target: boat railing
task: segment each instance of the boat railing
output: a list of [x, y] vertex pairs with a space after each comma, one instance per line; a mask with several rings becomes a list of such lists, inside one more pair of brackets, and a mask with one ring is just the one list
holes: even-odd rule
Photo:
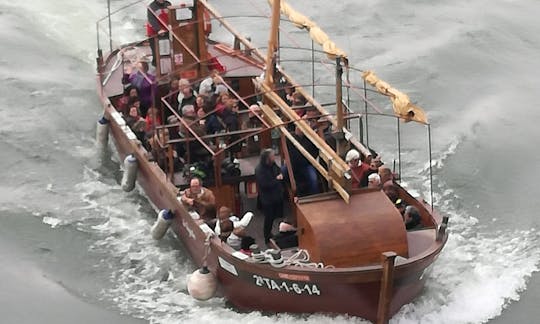
[[[98, 50], [102, 50], [101, 38], [100, 36], [101, 32], [106, 33], [107, 43], [109, 46], [109, 51], [112, 52], [114, 47], [113, 46], [113, 26], [112, 17], [122, 12], [123, 12], [132, 7], [139, 4], [144, 3], [144, 0], [139, 0], [131, 2], [116, 9], [112, 10], [111, 5], [111, 1], [107, 0], [107, 14], [96, 21], [96, 30], [97, 46]], [[102, 25], [107, 20], [107, 30], [103, 30]]]

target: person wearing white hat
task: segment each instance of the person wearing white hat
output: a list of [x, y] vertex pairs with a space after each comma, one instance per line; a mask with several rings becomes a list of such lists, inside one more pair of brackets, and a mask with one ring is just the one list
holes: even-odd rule
[[352, 183], [352, 187], [353, 189], [361, 187], [361, 182], [364, 177], [365, 172], [369, 169], [368, 165], [360, 160], [360, 154], [356, 149], [352, 149], [347, 152], [345, 159], [351, 169]]
[[373, 173], [368, 176], [368, 188], [379, 188], [380, 190], [381, 181], [380, 177], [377, 173]]

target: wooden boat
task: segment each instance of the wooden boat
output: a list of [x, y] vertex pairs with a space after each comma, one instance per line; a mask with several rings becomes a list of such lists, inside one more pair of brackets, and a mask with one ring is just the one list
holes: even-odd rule
[[[410, 121], [429, 127], [420, 109], [408, 102], [408, 97], [377, 78], [370, 72], [364, 73], [364, 85], [357, 88], [362, 90], [359, 113], [344, 101], [343, 92], [355, 87], [341, 76], [354, 70], [349, 65], [345, 54], [311, 20], [295, 11], [283, 1], [270, 1], [273, 11], [268, 51], [266, 55], [240, 34], [206, 0], [196, 0], [169, 7], [168, 38], [162, 39], [153, 38], [112, 48], [106, 55], [98, 48], [98, 93], [104, 106], [104, 115], [120, 159], [132, 154], [137, 160], [137, 182], [157, 210], [169, 209], [174, 215], [171, 227], [197, 266], [206, 265], [219, 282], [219, 293], [239, 309], [299, 313], [340, 313], [358, 316], [383, 324], [404, 305], [410, 302], [422, 292], [428, 271], [447, 241], [446, 218], [442, 218], [425, 200], [415, 198], [396, 182], [401, 200], [418, 208], [421, 216], [422, 229], [407, 232], [399, 211], [380, 189], [351, 189], [350, 169], [343, 157], [347, 149], [356, 148], [366, 160], [373, 157], [366, 141], [368, 115], [373, 124], [376, 115], [393, 118]], [[302, 266], [292, 263], [279, 267], [256, 262], [221, 241], [208, 226], [195, 220], [177, 197], [178, 191], [186, 186], [186, 180], [173, 166], [173, 145], [191, 141], [201, 143], [213, 160], [214, 177], [205, 182], [215, 194], [218, 206], [229, 206], [239, 213], [253, 208], [255, 203], [254, 169], [260, 150], [277, 144], [283, 162], [292, 174], [287, 145], [294, 145], [316, 168], [324, 193], [294, 199], [297, 189], [293, 176], [287, 185], [289, 217], [297, 224], [298, 247], [280, 252], [285, 257], [300, 249], [308, 254], [310, 263], [319, 263], [325, 267]], [[130, 61], [118, 54], [129, 50], [139, 56], [150, 55], [149, 42], [155, 42], [157, 59], [155, 104], [171, 114], [192, 134], [185, 139], [165, 139], [159, 145], [167, 157], [167, 163], [160, 166], [149, 158], [149, 153], [129, 128], [115, 107], [123, 91], [121, 64], [129, 66]], [[166, 100], [177, 93], [167, 94], [166, 84], [172, 75], [186, 78], [195, 84], [207, 77], [216, 65], [222, 70], [220, 75], [229, 91], [243, 108], [237, 115], [248, 121], [243, 129], [233, 132], [199, 136]], [[306, 29], [316, 42], [322, 42], [322, 53], [331, 57], [336, 74], [335, 88], [336, 101], [329, 107], [336, 113], [330, 113], [276, 63], [281, 12], [294, 23]], [[279, 80], [285, 80], [304, 96], [332, 128], [336, 148], [331, 147], [318, 132], [310, 127], [281, 96]], [[375, 87], [368, 92], [389, 97], [393, 102], [394, 114], [367, 113], [372, 104], [367, 97], [369, 83]], [[243, 143], [236, 157], [240, 162], [241, 176], [222, 176], [220, 169], [223, 160], [232, 154], [228, 150], [239, 143]], [[319, 150], [318, 160], [304, 151], [289, 130], [294, 123]], [[211, 40], [211, 22], [217, 22], [234, 36], [234, 45]], [[353, 136], [352, 119], [360, 123], [360, 139]], [[179, 126], [174, 124], [154, 128], [158, 133]], [[249, 106], [258, 100], [260, 110], [248, 110]], [[257, 228], [254, 233], [260, 246], [264, 246]], [[238, 140], [229, 140], [233, 134]]]

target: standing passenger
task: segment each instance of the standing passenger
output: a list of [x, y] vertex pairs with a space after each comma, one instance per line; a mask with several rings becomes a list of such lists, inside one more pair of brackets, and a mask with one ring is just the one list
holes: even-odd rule
[[155, 76], [149, 73], [149, 68], [148, 63], [144, 61], [137, 63], [137, 71], [133, 71], [133, 69], [130, 65], [126, 70], [122, 80], [123, 84], [129, 83], [138, 90], [141, 103], [141, 107], [140, 108], [142, 116], [146, 118], [146, 113], [149, 107], [153, 105], [153, 96], [157, 93], [157, 89], [156, 80]]
[[264, 235], [265, 243], [268, 243], [272, 235], [271, 234], [274, 220], [283, 217], [283, 189], [282, 184], [283, 176], [278, 165], [275, 162], [275, 155], [273, 149], [265, 149], [261, 154], [260, 161], [255, 170], [256, 181], [258, 188], [259, 194], [258, 198], [262, 207], [264, 218]]

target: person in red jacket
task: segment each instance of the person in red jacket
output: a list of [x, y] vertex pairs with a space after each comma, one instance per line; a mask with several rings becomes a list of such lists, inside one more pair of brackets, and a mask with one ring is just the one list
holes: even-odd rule
[[150, 39], [150, 45], [152, 52], [152, 65], [156, 67], [155, 42], [155, 36], [162, 37], [166, 36], [167, 31], [168, 17], [168, 7], [172, 5], [169, 1], [163, 0], [155, 0], [148, 6], [147, 15], [147, 19], [148, 21], [146, 25], [147, 35]]
[[351, 169], [352, 181], [352, 188], [358, 188], [363, 187], [362, 183], [362, 179], [367, 176], [365, 175], [369, 169], [369, 165], [361, 161], [360, 154], [356, 149], [352, 149], [347, 152], [345, 159]]

